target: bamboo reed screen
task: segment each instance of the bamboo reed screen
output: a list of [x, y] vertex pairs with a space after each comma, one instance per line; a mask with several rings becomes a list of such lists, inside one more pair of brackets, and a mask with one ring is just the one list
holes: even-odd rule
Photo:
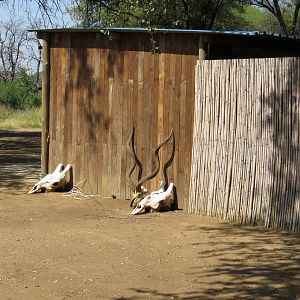
[[240, 223], [256, 224], [283, 230], [294, 231], [300, 231], [300, 58], [272, 58], [270, 59], [260, 59], [213, 61], [205, 61], [197, 64], [196, 73], [196, 97], [190, 190], [188, 205], [188, 212], [196, 213], [218, 217]]

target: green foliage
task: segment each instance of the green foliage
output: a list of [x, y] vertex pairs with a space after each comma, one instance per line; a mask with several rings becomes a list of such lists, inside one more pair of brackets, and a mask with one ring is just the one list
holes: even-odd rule
[[79, 0], [76, 5], [69, 9], [79, 26], [89, 27], [94, 26], [128, 26], [132, 27], [134, 26], [154, 28], [180, 28], [203, 29], [234, 29], [241, 21], [240, 15], [236, 14], [236, 11], [242, 12], [245, 6], [250, 1], [246, 0], [169, 0], [162, 1], [160, 0], [147, 0], [101, 1]]
[[275, 17], [269, 13], [260, 9], [254, 7], [248, 6], [242, 13], [238, 13], [239, 17], [243, 20], [243, 24], [239, 25], [240, 29], [246, 30], [266, 32], [276, 32], [280, 31], [280, 27]]
[[[241, 14], [237, 13], [243, 21], [244, 19], [244, 23], [239, 25], [241, 29], [248, 30], [252, 30], [264, 32], [282, 32], [282, 29], [276, 17], [268, 11], [256, 8], [257, 7], [248, 6]], [[287, 8], [283, 10], [283, 17], [289, 29], [292, 23], [292, 11]], [[295, 32], [296, 34], [300, 32], [299, 29], [300, 29], [299, 24]]]
[[292, 34], [299, 34], [300, 30], [300, 25], [298, 21], [298, 15], [300, 7], [300, 0], [287, 0], [281, 1], [275, 0], [194, 0], [137, 0], [79, 0], [74, 2], [69, 11], [76, 21], [78, 26], [89, 27], [107, 27], [111, 26], [126, 27], [169, 28], [212, 29], [237, 30], [252, 30], [280, 32], [284, 32]]
[[34, 107], [37, 107], [41, 105], [41, 95], [35, 92], [35, 81], [33, 76], [26, 73], [25, 69], [20, 69], [16, 78], [12, 81], [3, 81], [5, 80], [0, 81], [0, 104], [10, 108], [17, 109], [26, 109]]
[[299, 20], [300, 4], [300, 0], [251, 0], [251, 4], [256, 7], [263, 11], [269, 15], [269, 20], [271, 20], [272, 27], [276, 27], [276, 31], [281, 32], [287, 34], [299, 34]]

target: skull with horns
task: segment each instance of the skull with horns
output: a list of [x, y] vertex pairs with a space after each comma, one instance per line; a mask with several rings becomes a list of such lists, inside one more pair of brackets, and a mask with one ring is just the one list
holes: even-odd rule
[[[143, 169], [141, 161], [138, 158], [136, 153], [134, 141], [135, 128], [134, 126], [131, 135], [127, 143], [127, 148], [133, 159], [131, 166], [127, 173], [127, 178], [128, 184], [133, 193], [130, 206], [134, 208], [131, 214], [137, 214], [143, 211], [156, 210], [154, 211], [170, 210], [176, 196], [175, 193], [175, 188], [171, 182], [169, 185], [167, 170], [173, 162], [175, 151], [175, 139], [173, 129], [169, 136], [152, 151], [152, 157], [153, 167], [151, 173], [143, 177], [142, 178]], [[158, 190], [148, 194], [147, 189], [142, 185], [147, 181], [153, 179], [158, 173], [160, 169], [160, 161], [159, 152], [162, 147], [171, 140], [172, 138], [172, 152], [170, 158], [164, 163], [163, 168], [164, 181], [162, 181]], [[136, 167], [138, 167], [138, 173], [137, 180], [135, 183], [131, 178], [131, 177]]]

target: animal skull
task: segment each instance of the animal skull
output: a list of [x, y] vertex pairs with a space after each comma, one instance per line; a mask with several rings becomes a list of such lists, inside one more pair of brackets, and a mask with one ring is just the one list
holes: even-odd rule
[[173, 193], [173, 183], [170, 183], [167, 190], [165, 191], [164, 192], [164, 187], [165, 183], [163, 182], [162, 181], [158, 190], [153, 192], [149, 195], [145, 196], [138, 204], [134, 209], [131, 214], [134, 215], [141, 213], [144, 210], [151, 209], [155, 211], [168, 210], [170, 210], [174, 200]]
[[34, 187], [27, 193], [30, 194], [41, 192], [51, 192], [61, 190], [62, 192], [71, 181], [72, 183], [72, 174], [70, 174], [70, 180], [68, 183], [66, 177], [66, 173], [71, 170], [71, 166], [69, 163], [64, 169], [64, 165], [60, 163], [58, 165], [53, 173], [48, 174], [36, 184], [35, 183]]
[[142, 198], [143, 199], [148, 192], [148, 190], [143, 186], [141, 186], [141, 188], [139, 192], [136, 190], [133, 191], [131, 201], [132, 205], [130, 206], [136, 207], [139, 202], [140, 202]]
[[[143, 200], [147, 202], [151, 194], [148, 196], [146, 196], [147, 190], [142, 186], [145, 182], [154, 178], [158, 173], [160, 169], [160, 161], [159, 152], [162, 147], [172, 139], [172, 152], [170, 158], [164, 163], [163, 167], [164, 183], [162, 187], [162, 192], [165, 192], [169, 185], [167, 170], [173, 161], [175, 152], [175, 138], [173, 130], [171, 132], [169, 136], [154, 149], [152, 151], [152, 159], [153, 167], [150, 173], [143, 177], [142, 178], [143, 169], [141, 161], [138, 159], [135, 148], [134, 136], [135, 134], [135, 128], [134, 126], [132, 132], [127, 142], [127, 149], [129, 153], [133, 158], [131, 166], [126, 175], [128, 184], [133, 193], [131, 200], [130, 207], [136, 208]], [[136, 167], [138, 167], [138, 172], [137, 181], [135, 182], [131, 179], [131, 175], [132, 175]], [[160, 193], [160, 189], [153, 193], [155, 194]]]

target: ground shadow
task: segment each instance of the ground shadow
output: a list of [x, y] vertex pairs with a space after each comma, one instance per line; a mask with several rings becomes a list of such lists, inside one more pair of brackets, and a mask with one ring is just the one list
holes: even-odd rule
[[[190, 230], [195, 230], [202, 234], [204, 232], [210, 235], [210, 239], [206, 241], [210, 250], [199, 253], [199, 262], [207, 261], [206, 269], [203, 273], [203, 266], [195, 266], [193, 273], [197, 278], [197, 282], [200, 286], [202, 282], [206, 282], [213, 278], [210, 284], [211, 288], [202, 291], [200, 295], [206, 299], [212, 299], [217, 295], [221, 294], [223, 298], [248, 299], [259, 299], [265, 297], [271, 299], [296, 299], [300, 294], [299, 279], [300, 281], [300, 236], [296, 234], [280, 233], [256, 227], [256, 228], [227, 224], [221, 227], [211, 228], [194, 226], [187, 229]], [[211, 257], [218, 263], [214, 264], [210, 264]], [[195, 245], [202, 245], [202, 241]]]
[[35, 181], [39, 179], [40, 169], [41, 138], [41, 133], [37, 130], [0, 130], [0, 163], [1, 167], [0, 178], [0, 189], [7, 190], [11, 193], [26, 189]]
[[[197, 252], [198, 264], [193, 267], [188, 275], [192, 278], [194, 289], [186, 293], [167, 293], [152, 289], [148, 289], [140, 287], [130, 289], [136, 294], [132, 297], [113, 298], [116, 300], [127, 299], [127, 300], [146, 299], [284, 299], [297, 299], [300, 295], [300, 235], [290, 233], [280, 233], [259, 227], [247, 227], [225, 223], [218, 226], [187, 226], [184, 231], [192, 231], [199, 235], [199, 241], [190, 245]], [[176, 281], [173, 286], [176, 287]]]

